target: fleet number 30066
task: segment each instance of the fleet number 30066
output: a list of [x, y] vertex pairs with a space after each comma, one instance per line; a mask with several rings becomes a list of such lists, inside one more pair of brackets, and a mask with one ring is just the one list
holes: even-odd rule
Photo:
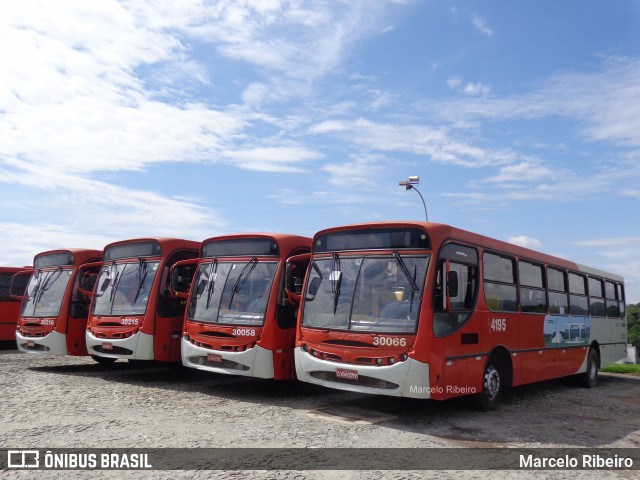
[[389, 337], [373, 337], [373, 344], [377, 346], [401, 346], [403, 347], [407, 345], [407, 338]]

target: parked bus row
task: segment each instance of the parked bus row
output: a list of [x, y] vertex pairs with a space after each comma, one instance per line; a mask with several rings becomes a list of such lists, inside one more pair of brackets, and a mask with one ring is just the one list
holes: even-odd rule
[[23, 352], [87, 355], [102, 363], [119, 359], [182, 362], [183, 366], [219, 373], [281, 380], [294, 379], [338, 389], [395, 396], [442, 400], [472, 394], [481, 408], [488, 411], [498, 406], [505, 387], [574, 375], [588, 388], [596, 385], [599, 368], [626, 357], [624, 278], [442, 224], [419, 222], [380, 222], [331, 228], [318, 232], [313, 239], [287, 234], [240, 234], [215, 237], [201, 242], [160, 238], [135, 239], [109, 244], [102, 250], [59, 250], [36, 255], [31, 278], [25, 292], [16, 333], [18, 348]]

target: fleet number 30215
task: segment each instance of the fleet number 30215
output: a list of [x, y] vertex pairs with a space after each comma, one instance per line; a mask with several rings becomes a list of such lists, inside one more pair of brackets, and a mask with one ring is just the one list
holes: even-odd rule
[[498, 332], [503, 332], [507, 330], [507, 322], [505, 318], [492, 318], [491, 320], [490, 327], [491, 331]]

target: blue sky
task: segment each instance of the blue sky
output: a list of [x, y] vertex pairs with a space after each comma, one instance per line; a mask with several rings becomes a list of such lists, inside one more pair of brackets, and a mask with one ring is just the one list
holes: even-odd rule
[[628, 302], [640, 302], [640, 4], [636, 1], [453, 1], [384, 0], [314, 1], [283, 0], [81, 1], [21, 0], [0, 5], [0, 221], [0, 265], [25, 265], [40, 251], [65, 247], [101, 248], [108, 242], [134, 237], [162, 235], [201, 240], [219, 234], [248, 231], [277, 231], [311, 235], [325, 227], [365, 221], [424, 218], [419, 196], [398, 186], [399, 181], [418, 174], [431, 219], [540, 250], [625, 276]]

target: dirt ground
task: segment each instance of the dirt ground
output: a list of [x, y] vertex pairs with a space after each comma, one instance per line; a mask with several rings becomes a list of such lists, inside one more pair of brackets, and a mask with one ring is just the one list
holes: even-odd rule
[[[498, 411], [483, 413], [471, 409], [466, 399], [438, 402], [348, 393], [300, 383], [256, 380], [151, 364], [133, 365], [120, 361], [110, 365], [98, 365], [89, 357], [58, 357], [22, 354], [13, 349], [0, 350], [1, 421], [0, 444], [3, 448], [115, 448], [223, 447], [234, 448], [266, 447], [307, 448], [332, 447], [393, 448], [595, 447], [640, 448], [640, 378], [601, 373], [598, 389], [582, 389], [563, 379], [508, 390]], [[393, 479], [428, 478], [478, 479], [485, 478], [576, 478], [576, 472], [568, 471], [403, 471], [372, 471], [364, 470], [342, 471], [291, 470], [270, 471], [178, 471], [126, 472], [127, 478], [276, 478], [280, 479], [327, 478], [344, 479], [387, 478]], [[50, 471], [42, 472], [12, 470], [1, 473], [7, 478], [123, 478], [123, 472]], [[580, 478], [639, 478], [640, 471], [580, 471]]]

